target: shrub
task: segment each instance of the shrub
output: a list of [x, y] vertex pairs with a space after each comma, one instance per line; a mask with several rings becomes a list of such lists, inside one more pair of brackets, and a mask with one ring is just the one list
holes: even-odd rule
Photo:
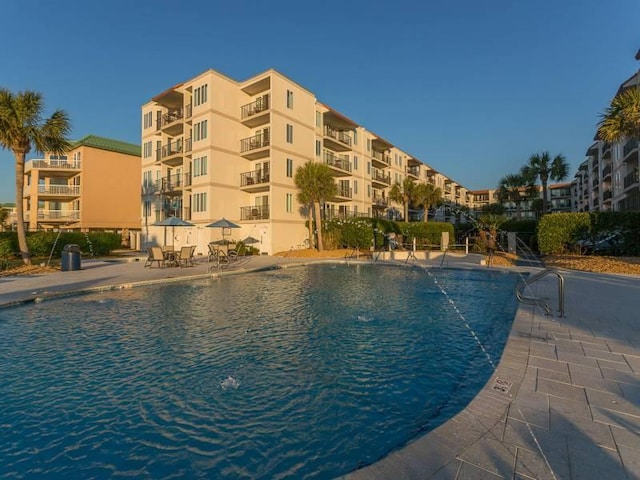
[[430, 222], [419, 222], [403, 223], [399, 225], [406, 243], [412, 242], [413, 238], [416, 238], [416, 243], [419, 245], [440, 245], [442, 236], [442, 232], [449, 232], [449, 243], [453, 243], [455, 239], [454, 231], [454, 227], [451, 223], [445, 222]]
[[544, 215], [538, 223], [537, 236], [538, 245], [540, 253], [545, 254], [561, 254], [570, 252], [578, 239], [590, 230], [590, 218], [588, 213], [566, 213], [555, 213]]

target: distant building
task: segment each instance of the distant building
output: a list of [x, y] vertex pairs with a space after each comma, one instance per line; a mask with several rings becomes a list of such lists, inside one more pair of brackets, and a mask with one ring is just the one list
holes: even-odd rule
[[89, 135], [74, 143], [66, 155], [45, 154], [45, 158], [28, 160], [25, 165], [24, 198], [24, 219], [28, 230], [49, 230], [62, 228], [76, 231], [140, 229], [140, 210], [141, 148], [136, 145], [93, 135]]
[[8, 212], [7, 216], [0, 226], [0, 231], [10, 231], [15, 230], [17, 222], [16, 218], [16, 207], [14, 203], [7, 203], [3, 204], [0, 204], [0, 209], [4, 210]]

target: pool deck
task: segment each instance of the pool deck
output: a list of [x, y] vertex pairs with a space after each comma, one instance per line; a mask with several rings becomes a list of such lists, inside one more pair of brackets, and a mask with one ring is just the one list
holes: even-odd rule
[[[539, 479], [561, 480], [640, 479], [640, 276], [594, 274], [562, 270], [565, 281], [565, 314], [561, 319], [557, 311], [548, 317], [540, 307], [520, 305], [504, 352], [490, 381], [465, 409], [445, 424], [392, 453], [380, 461], [344, 476], [345, 480], [376, 479]], [[84, 261], [81, 270], [30, 276], [0, 277], [0, 307], [78, 292], [130, 287], [159, 282], [210, 277], [209, 264], [201, 259], [194, 268], [143, 268], [144, 258], [132, 256], [128, 261]], [[220, 275], [233, 274], [271, 268], [316, 263], [308, 259], [260, 256], [242, 259]], [[534, 283], [527, 294], [544, 297], [553, 308], [558, 307], [558, 281], [553, 275]], [[449, 266], [481, 268], [467, 259], [451, 257], [445, 262]], [[440, 262], [421, 261], [421, 265], [438, 267]], [[519, 269], [532, 272], [535, 268]]]

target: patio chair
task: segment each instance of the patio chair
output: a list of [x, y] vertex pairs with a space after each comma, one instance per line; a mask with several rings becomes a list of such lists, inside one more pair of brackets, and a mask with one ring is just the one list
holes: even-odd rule
[[195, 246], [183, 246], [180, 250], [176, 258], [177, 263], [180, 267], [185, 266], [195, 266], [195, 261], [194, 256]]
[[217, 261], [218, 254], [219, 250], [215, 244], [213, 243], [209, 243], [208, 246], [208, 262], [213, 262]]
[[149, 255], [143, 267], [152, 267], [155, 261], [160, 269], [165, 267], [165, 257], [163, 252], [160, 247], [150, 247], [148, 251]]

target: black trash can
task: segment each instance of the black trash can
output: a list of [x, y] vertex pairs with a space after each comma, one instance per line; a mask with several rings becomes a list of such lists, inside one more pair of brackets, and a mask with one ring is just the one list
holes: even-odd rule
[[63, 247], [61, 261], [61, 271], [73, 271], [81, 269], [81, 264], [80, 247], [75, 244], [68, 244]]

